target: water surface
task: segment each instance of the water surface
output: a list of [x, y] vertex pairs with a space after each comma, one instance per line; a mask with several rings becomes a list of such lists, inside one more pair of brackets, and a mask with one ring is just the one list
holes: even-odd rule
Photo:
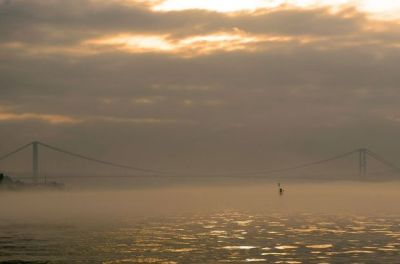
[[[326, 188], [324, 196], [318, 196], [319, 203], [309, 198], [309, 192], [296, 191], [279, 198], [276, 192], [269, 194], [263, 186], [247, 190], [233, 188], [225, 193], [220, 190], [207, 188], [178, 190], [147, 190], [134, 194], [130, 191], [67, 193], [59, 194], [14, 194], [3, 196], [2, 208], [4, 214], [0, 215], [0, 263], [200, 263], [329, 263], [397, 263], [400, 258], [400, 214], [388, 205], [397, 194], [392, 191], [387, 197], [377, 196], [369, 191], [348, 192], [344, 190], [340, 195], [330, 195]], [[343, 199], [350, 202], [341, 205]], [[315, 204], [314, 208], [305, 205]], [[315, 206], [320, 203], [326, 206]], [[15, 205], [10, 208], [13, 200]], [[140, 198], [147, 201], [140, 202]]]

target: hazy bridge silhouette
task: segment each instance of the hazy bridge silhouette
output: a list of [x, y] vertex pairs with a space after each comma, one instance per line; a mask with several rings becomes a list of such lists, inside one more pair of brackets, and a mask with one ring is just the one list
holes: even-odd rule
[[327, 163], [357, 154], [358, 160], [358, 167], [359, 179], [362, 180], [366, 178], [368, 167], [368, 158], [373, 159], [391, 169], [387, 171], [400, 172], [400, 168], [395, 165], [376, 153], [366, 148], [361, 148], [325, 159], [277, 169], [267, 169], [255, 171], [246, 171], [238, 172], [238, 171], [223, 173], [199, 172], [180, 172], [166, 171], [139, 167], [98, 159], [66, 150], [47, 144], [38, 141], [34, 141], [22, 146], [0, 157], [0, 163], [6, 160], [10, 157], [30, 147], [32, 151], [32, 180], [37, 183], [40, 177], [39, 150], [40, 147], [46, 148], [66, 155], [96, 163], [118, 168], [130, 170], [138, 172], [150, 173], [153, 175], [188, 175], [186, 174], [195, 175], [219, 176], [242, 175], [261, 175], [291, 171], [314, 166], [321, 164]]

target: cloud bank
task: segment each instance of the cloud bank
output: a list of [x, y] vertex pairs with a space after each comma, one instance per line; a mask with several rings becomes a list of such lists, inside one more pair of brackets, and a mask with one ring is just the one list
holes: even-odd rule
[[388, 157], [395, 157], [400, 149], [397, 136], [400, 131], [400, 115], [398, 86], [400, 82], [400, 25], [397, 19], [385, 20], [377, 19], [353, 7], [332, 8], [323, 6], [309, 7], [282, 6], [231, 13], [200, 9], [158, 11], [151, 2], [136, 1], [42, 0], [2, 0], [0, 5], [0, 134], [8, 140], [0, 143], [0, 149], [5, 151], [35, 139], [102, 157], [150, 167], [170, 169], [205, 169], [218, 171], [243, 170], [261, 168], [312, 159], [364, 146], [372, 148]]

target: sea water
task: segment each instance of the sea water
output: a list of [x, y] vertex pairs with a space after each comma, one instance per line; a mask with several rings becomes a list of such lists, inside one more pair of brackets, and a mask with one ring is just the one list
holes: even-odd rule
[[[1, 194], [0, 233], [0, 263], [248, 263], [400, 263], [400, 210], [395, 199], [399, 196], [397, 183], [385, 184], [341, 184], [315, 185], [288, 185], [283, 196], [279, 195], [274, 185], [220, 187], [193, 187], [183, 186], [170, 188], [152, 189], [77, 191], [57, 193], [17, 193]], [[386, 191], [378, 194], [379, 189]]]

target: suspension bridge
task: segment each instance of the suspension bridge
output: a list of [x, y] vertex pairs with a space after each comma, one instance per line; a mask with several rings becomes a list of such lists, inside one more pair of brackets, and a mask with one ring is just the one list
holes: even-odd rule
[[94, 163], [105, 165], [111, 167], [123, 169], [137, 172], [148, 173], [152, 175], [173, 175], [177, 176], [182, 175], [212, 176], [257, 175], [261, 176], [274, 173], [281, 173], [290, 171], [294, 171], [305, 168], [316, 166], [322, 164], [329, 163], [351, 156], [356, 156], [358, 160], [357, 166], [358, 168], [359, 180], [365, 180], [368, 173], [368, 160], [375, 160], [387, 168], [386, 172], [400, 173], [400, 167], [387, 160], [378, 154], [366, 148], [360, 148], [328, 158], [306, 163], [275, 169], [266, 169], [254, 171], [236, 171], [223, 173], [201, 172], [178, 172], [158, 170], [157, 169], [145, 168], [103, 160], [76, 153], [51, 145], [37, 141], [32, 142], [22, 146], [0, 157], [0, 173], [1, 171], [1, 165], [9, 158], [26, 149], [31, 149], [32, 153], [32, 162], [31, 177], [34, 183], [38, 183], [41, 177], [40, 172], [40, 149], [44, 148], [79, 159], [85, 160]]

